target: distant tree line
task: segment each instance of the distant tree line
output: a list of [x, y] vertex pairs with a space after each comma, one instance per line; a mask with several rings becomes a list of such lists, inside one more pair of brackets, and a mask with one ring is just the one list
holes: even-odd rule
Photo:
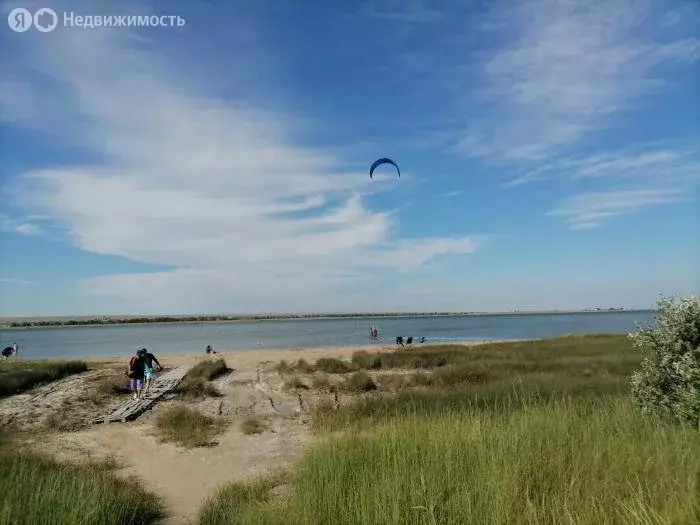
[[[306, 319], [343, 318], [375, 318], [398, 317], [438, 317], [476, 315], [481, 315], [475, 312], [400, 312], [386, 313], [373, 313], [299, 314], [238, 315], [178, 316], [136, 317], [113, 318], [107, 317], [97, 317], [89, 319], [79, 319], [19, 321], [10, 322], [9, 326], [14, 328], [35, 327], [70, 326], [109, 325], [134, 324], [204, 322], [283, 320]], [[582, 311], [586, 312], [617, 311], [624, 311], [624, 308], [595, 308]]]

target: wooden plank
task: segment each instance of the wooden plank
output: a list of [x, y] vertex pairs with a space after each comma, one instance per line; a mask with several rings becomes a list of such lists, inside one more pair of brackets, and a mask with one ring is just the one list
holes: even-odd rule
[[157, 402], [160, 398], [171, 391], [177, 386], [188, 370], [185, 366], [166, 373], [158, 377], [152, 382], [148, 393], [138, 400], [131, 399], [124, 403], [108, 414], [97, 418], [93, 420], [93, 424], [113, 422], [123, 422], [135, 419], [147, 410], [150, 410]]

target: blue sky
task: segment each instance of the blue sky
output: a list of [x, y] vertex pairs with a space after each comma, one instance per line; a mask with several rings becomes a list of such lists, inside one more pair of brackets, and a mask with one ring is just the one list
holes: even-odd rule
[[[486, 311], [607, 306], [651, 307], [659, 296], [700, 292], [700, 41], [697, 34], [700, 6], [693, 0], [568, 2], [555, 0], [511, 1], [233, 1], [225, 2], [2, 2], [3, 19], [15, 7], [53, 7], [61, 21], [55, 31], [14, 33], [3, 21], [0, 39], [4, 59], [0, 65], [0, 316], [138, 313], [432, 310]], [[184, 27], [96, 28], [63, 27], [63, 11], [83, 15], [177, 14], [187, 21]], [[371, 182], [367, 174], [370, 162], [387, 155], [401, 165], [401, 180], [385, 165]]]

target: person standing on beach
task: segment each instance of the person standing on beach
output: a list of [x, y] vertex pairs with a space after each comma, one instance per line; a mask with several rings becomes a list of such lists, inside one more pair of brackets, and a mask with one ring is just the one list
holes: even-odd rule
[[144, 372], [145, 384], [143, 392], [144, 394], [148, 392], [150, 388], [151, 380], [156, 378], [155, 373], [153, 365], [155, 363], [158, 368], [157, 372], [158, 371], [162, 370], [162, 366], [157, 359], [152, 353], [148, 352], [146, 348], [139, 349], [139, 353], [144, 362]]
[[139, 349], [136, 354], [130, 360], [128, 368], [126, 373], [130, 380], [130, 387], [133, 392], [133, 396], [134, 400], [139, 399], [141, 395], [145, 373], [145, 361]]
[[18, 354], [18, 346], [16, 342], [14, 343], [13, 344], [13, 354], [16, 358]]

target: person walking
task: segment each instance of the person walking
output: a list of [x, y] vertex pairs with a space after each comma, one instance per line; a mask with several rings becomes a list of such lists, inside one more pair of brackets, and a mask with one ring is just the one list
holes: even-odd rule
[[143, 384], [145, 376], [145, 361], [141, 352], [139, 349], [136, 354], [137, 355], [132, 356], [130, 360], [126, 374], [130, 381], [130, 387], [133, 393], [133, 399], [136, 400], [140, 398], [143, 387]]
[[[162, 370], [162, 366], [157, 359], [152, 353], [148, 352], [146, 348], [140, 348], [139, 353], [144, 362], [144, 371], [145, 385], [143, 390], [143, 394], [145, 394], [150, 390], [151, 380], [156, 378], [155, 372]], [[154, 363], [159, 368], [156, 370], [154, 370]]]

